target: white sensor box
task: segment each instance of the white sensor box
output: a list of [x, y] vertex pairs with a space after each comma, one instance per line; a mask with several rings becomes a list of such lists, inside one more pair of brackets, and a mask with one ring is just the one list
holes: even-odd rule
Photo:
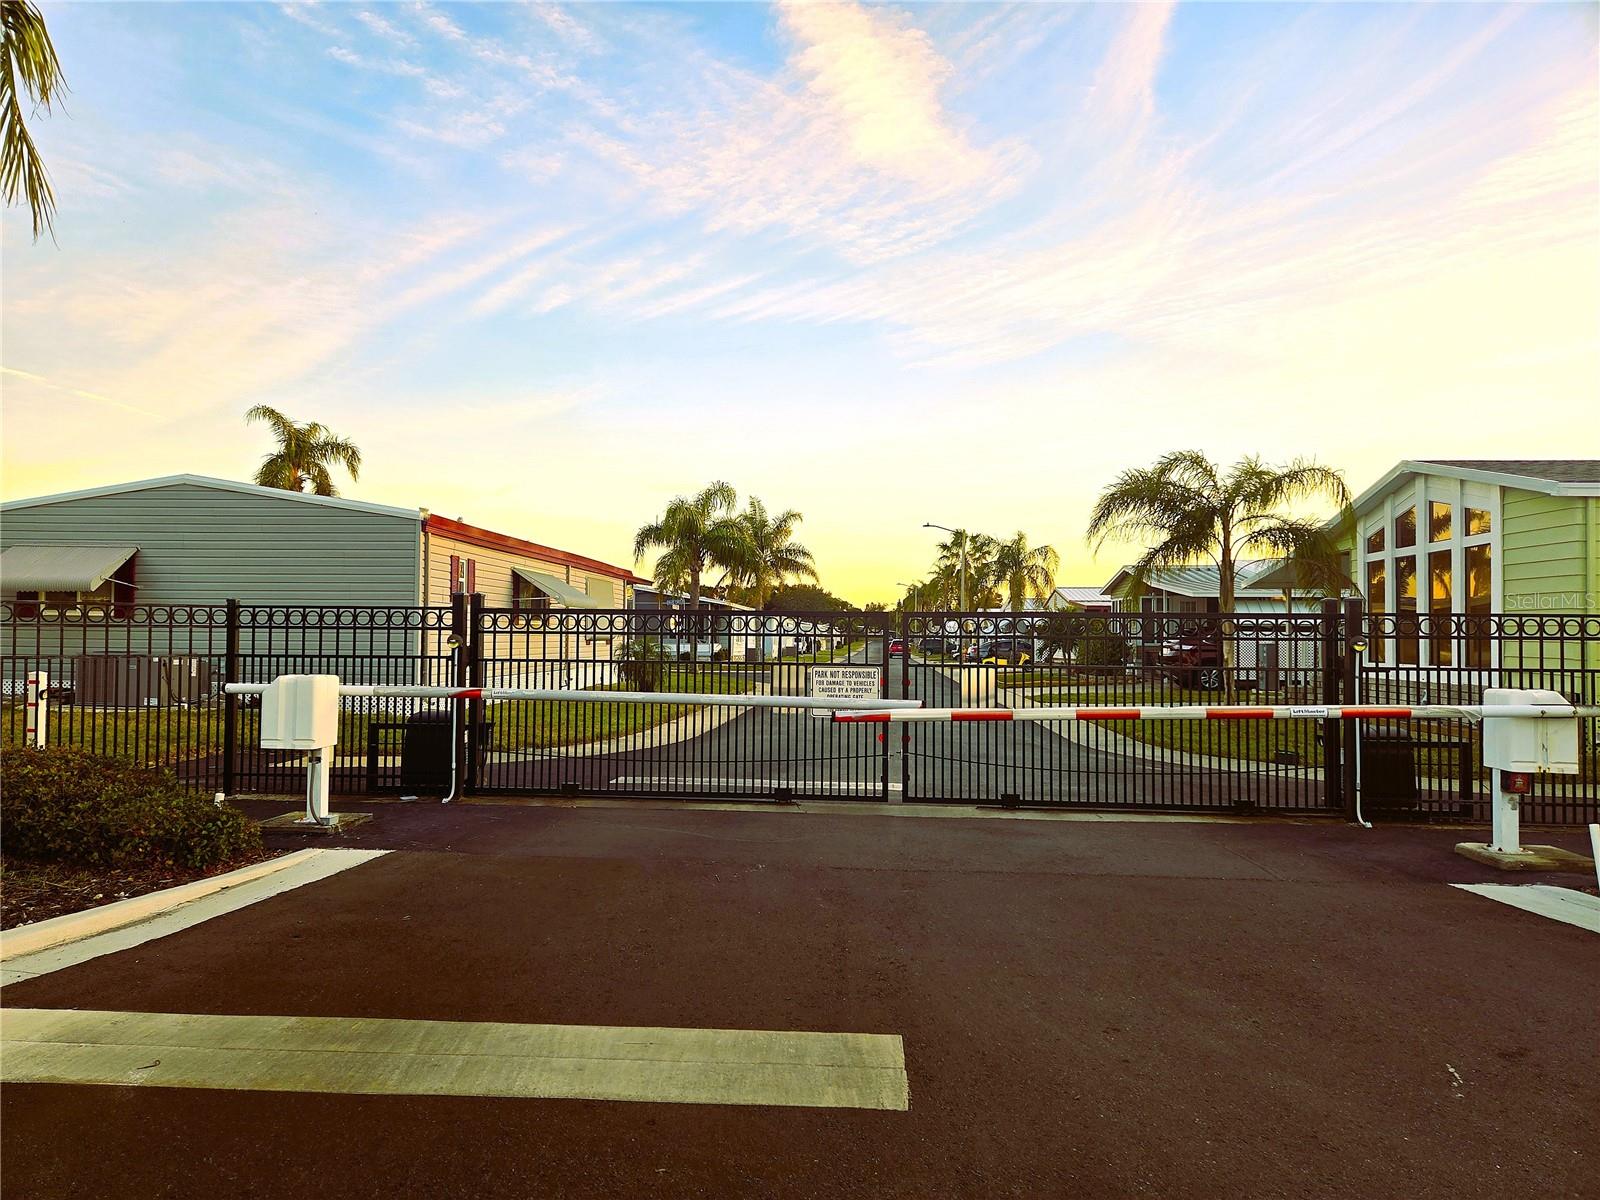
[[[1579, 769], [1579, 720], [1575, 717], [1485, 717], [1482, 724], [1483, 765], [1509, 772], [1539, 774], [1576, 774]], [[1484, 691], [1483, 705], [1549, 705], [1570, 708], [1572, 702], [1558, 692], [1548, 690], [1491, 688]]]
[[261, 747], [265, 749], [285, 749], [310, 750], [331, 747], [337, 743], [339, 708], [339, 677], [332, 675], [283, 675], [273, 681], [261, 697]]

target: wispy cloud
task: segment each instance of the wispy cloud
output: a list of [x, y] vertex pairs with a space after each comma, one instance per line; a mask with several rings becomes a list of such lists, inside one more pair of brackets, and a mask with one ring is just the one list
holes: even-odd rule
[[893, 10], [867, 7], [849, 0], [786, 0], [780, 6], [783, 22], [800, 47], [792, 64], [824, 111], [838, 120], [845, 144], [861, 164], [910, 179], [965, 182], [981, 177], [990, 167], [990, 157], [970, 145], [941, 104], [939, 92], [952, 70], [928, 37]]
[[1095, 77], [1091, 93], [1095, 108], [1111, 116], [1147, 116], [1154, 108], [1153, 86], [1166, 43], [1167, 31], [1175, 4], [1153, 1], [1129, 5], [1123, 10], [1128, 15]]
[[405, 50], [415, 50], [418, 45], [417, 39], [409, 33], [388, 21], [377, 13], [369, 10], [361, 10], [356, 13], [356, 19], [371, 32]]
[[44, 389], [76, 398], [153, 418], [159, 414], [151, 409], [96, 392], [79, 388], [39, 374], [0, 365], [0, 374], [35, 385]]

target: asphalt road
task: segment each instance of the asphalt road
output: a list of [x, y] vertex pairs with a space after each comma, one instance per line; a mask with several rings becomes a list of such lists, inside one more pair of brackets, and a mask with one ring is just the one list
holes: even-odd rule
[[1391, 1196], [1422, 1197], [1593, 1196], [1600, 1142], [1600, 1084], [1592, 1068], [1600, 938], [1445, 886], [1489, 874], [1449, 853], [1450, 832], [1283, 824], [1119, 824], [670, 809], [423, 805], [383, 807], [356, 843], [403, 847], [385, 858], [159, 941], [4, 989], [5, 1004], [22, 1007], [892, 1033], [903, 1036], [911, 1099], [908, 1112], [555, 1100], [362, 1096], [28, 1084], [0, 1094], [0, 1181], [7, 1197], [598, 1197]]

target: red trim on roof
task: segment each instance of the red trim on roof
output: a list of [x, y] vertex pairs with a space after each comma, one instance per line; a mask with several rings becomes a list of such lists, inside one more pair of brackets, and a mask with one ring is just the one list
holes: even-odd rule
[[424, 524], [431, 532], [477, 546], [523, 554], [546, 561], [575, 566], [599, 574], [621, 579], [627, 583], [646, 584], [652, 582], [626, 569], [590, 558], [477, 527], [430, 513], [424, 520]]

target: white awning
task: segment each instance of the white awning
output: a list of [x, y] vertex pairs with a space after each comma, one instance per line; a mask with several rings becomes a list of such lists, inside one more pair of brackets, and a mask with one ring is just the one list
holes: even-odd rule
[[569, 609], [595, 609], [607, 607], [583, 591], [551, 575], [522, 568], [512, 568], [515, 575], [554, 601]]
[[72, 591], [93, 592], [114, 576], [138, 550], [136, 546], [81, 545], [69, 546], [36, 544], [9, 546], [0, 553], [0, 587], [9, 593], [40, 591]]

